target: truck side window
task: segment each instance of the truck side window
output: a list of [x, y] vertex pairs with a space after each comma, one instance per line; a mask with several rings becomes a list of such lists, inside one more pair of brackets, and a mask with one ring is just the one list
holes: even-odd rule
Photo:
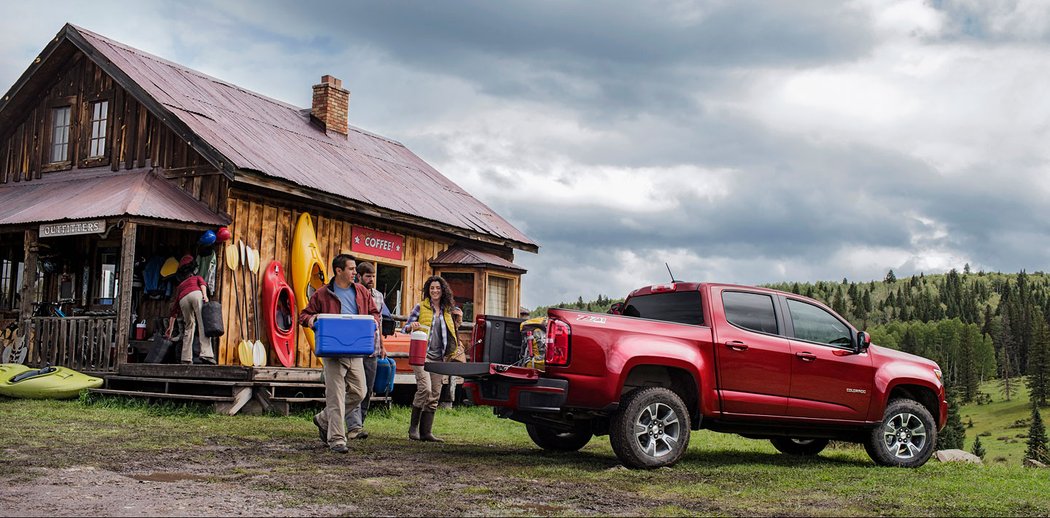
[[700, 292], [696, 291], [684, 291], [680, 292], [658, 293], [633, 297], [629, 299], [623, 309], [623, 315], [670, 322], [693, 325], [704, 325], [703, 320]]
[[772, 297], [764, 294], [724, 291], [722, 297], [727, 321], [736, 326], [753, 331], [772, 334], [778, 334], [778, 329], [774, 309]]
[[808, 341], [839, 346], [850, 346], [852, 333], [847, 326], [834, 316], [821, 308], [798, 300], [788, 299], [788, 304], [794, 329], [795, 338]]

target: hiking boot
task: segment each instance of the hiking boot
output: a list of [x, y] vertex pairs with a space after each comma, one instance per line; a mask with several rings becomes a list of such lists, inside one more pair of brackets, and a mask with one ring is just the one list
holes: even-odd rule
[[317, 428], [319, 433], [319, 438], [323, 444], [327, 445], [327, 429], [321, 425], [317, 415], [313, 416], [313, 422]]
[[344, 444], [339, 444], [331, 447], [330, 450], [335, 453], [339, 453], [344, 454], [348, 453], [348, 447]]
[[346, 437], [348, 440], [359, 439], [365, 439], [368, 437], [368, 433], [363, 430], [363, 428], [356, 428], [347, 432]]

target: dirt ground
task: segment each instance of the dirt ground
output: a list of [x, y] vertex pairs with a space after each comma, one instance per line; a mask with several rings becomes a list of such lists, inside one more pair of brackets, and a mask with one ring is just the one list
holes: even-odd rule
[[[109, 447], [75, 452], [4, 449], [0, 464], [0, 499], [0, 516], [60, 516], [83, 515], [131, 516], [196, 516], [449, 515], [472, 516], [486, 515], [615, 514], [640, 514], [651, 504], [630, 495], [611, 494], [608, 486], [581, 481], [545, 483], [501, 467], [499, 455], [516, 454], [503, 448], [486, 449], [471, 445], [404, 443], [389, 446], [373, 438], [351, 442], [349, 455], [331, 453], [319, 443], [285, 444], [274, 441], [255, 442], [239, 447], [212, 445], [191, 451], [161, 450], [149, 455]], [[608, 469], [620, 469], [611, 458]]]

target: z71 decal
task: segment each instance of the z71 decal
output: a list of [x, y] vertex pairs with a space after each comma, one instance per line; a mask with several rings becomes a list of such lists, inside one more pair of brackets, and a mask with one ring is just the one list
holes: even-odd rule
[[589, 322], [599, 324], [606, 324], [606, 317], [597, 316], [589, 315], [579, 315], [576, 317], [576, 321]]

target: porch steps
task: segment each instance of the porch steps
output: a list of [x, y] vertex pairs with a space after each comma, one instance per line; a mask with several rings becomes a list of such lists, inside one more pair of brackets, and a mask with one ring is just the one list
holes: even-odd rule
[[233, 381], [218, 379], [209, 379], [145, 376], [110, 375], [105, 377], [105, 387], [100, 389], [91, 389], [91, 393], [160, 399], [187, 400], [213, 403], [216, 412], [233, 415], [240, 411], [253, 397], [253, 384], [248, 381]]

